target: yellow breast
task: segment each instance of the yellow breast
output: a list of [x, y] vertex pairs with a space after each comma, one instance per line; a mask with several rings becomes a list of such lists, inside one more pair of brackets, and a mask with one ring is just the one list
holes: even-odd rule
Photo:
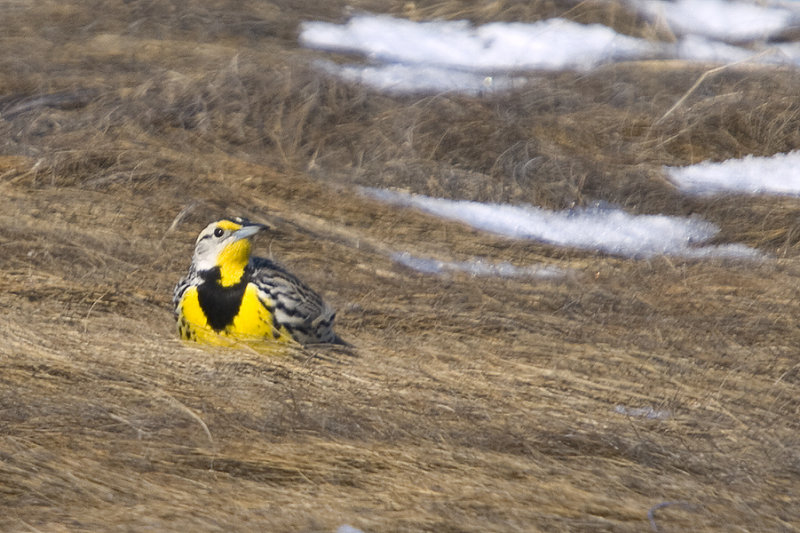
[[[186, 290], [179, 306], [178, 328], [181, 338], [207, 344], [218, 345], [229, 345], [237, 341], [254, 342], [268, 341], [285, 343], [293, 341], [291, 336], [284, 327], [277, 329], [273, 323], [272, 312], [258, 299], [258, 291], [254, 284], [249, 283], [246, 288], [238, 312], [224, 329], [216, 331], [210, 326], [199, 301], [197, 287], [191, 287]], [[271, 307], [273, 302], [265, 302]]]

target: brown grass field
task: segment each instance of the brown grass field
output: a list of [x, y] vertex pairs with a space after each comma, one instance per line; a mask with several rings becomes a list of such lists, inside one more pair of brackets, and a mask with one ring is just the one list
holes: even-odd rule
[[[745, 63], [707, 73], [716, 66], [667, 61], [628, 62], [581, 73], [530, 73], [526, 86], [497, 96], [387, 96], [325, 77], [312, 63], [326, 54], [297, 46], [298, 24], [304, 20], [344, 21], [354, 11], [386, 12], [416, 18], [534, 21], [549, 16], [610, 24], [621, 32], [651, 39], [670, 39], [668, 32], [637, 17], [622, 4], [563, 1], [432, 2], [211, 0], [0, 1], [0, 307], [0, 530], [12, 532], [107, 531], [334, 531], [344, 523], [365, 531], [499, 532], [504, 531], [799, 531], [800, 522], [800, 199], [732, 195], [696, 199], [679, 193], [664, 177], [662, 166], [788, 151], [800, 147], [800, 72]], [[275, 226], [254, 245], [301, 276], [338, 309], [338, 331], [353, 348], [208, 349], [178, 341], [170, 304], [172, 286], [187, 269], [198, 230], [220, 215], [243, 215]], [[358, 192], [365, 184], [453, 198], [535, 204], [555, 209], [607, 200], [633, 213], [696, 214], [721, 226], [717, 241], [746, 243], [768, 254], [765, 261], [626, 259], [498, 237], [410, 210], [381, 204]], [[568, 276], [552, 279], [424, 275], [393, 262], [389, 254], [400, 251], [457, 261], [473, 258], [567, 268]], [[637, 417], [635, 408], [660, 410], [662, 418]]]

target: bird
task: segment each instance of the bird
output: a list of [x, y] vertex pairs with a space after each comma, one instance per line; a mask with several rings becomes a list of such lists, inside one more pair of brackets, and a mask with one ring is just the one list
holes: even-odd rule
[[197, 238], [189, 272], [178, 282], [173, 291], [173, 302], [178, 332], [182, 339], [208, 344], [221, 345], [242, 341], [312, 344], [322, 343], [345, 344], [332, 330], [336, 312], [313, 290], [282, 266], [266, 258], [251, 256], [251, 239], [260, 232], [270, 229], [267, 225], [254, 222], [242, 217], [229, 217], [210, 223], [202, 230]]

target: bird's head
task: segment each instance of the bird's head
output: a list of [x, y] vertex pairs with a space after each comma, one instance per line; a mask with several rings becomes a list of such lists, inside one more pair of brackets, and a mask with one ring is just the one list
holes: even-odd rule
[[250, 238], [260, 231], [268, 228], [266, 225], [252, 222], [240, 217], [232, 217], [223, 219], [209, 224], [199, 235], [196, 242], [193, 260], [196, 270], [202, 273], [211, 272], [219, 268], [219, 283], [224, 286], [234, 285], [240, 281], [250, 257], [251, 245]]

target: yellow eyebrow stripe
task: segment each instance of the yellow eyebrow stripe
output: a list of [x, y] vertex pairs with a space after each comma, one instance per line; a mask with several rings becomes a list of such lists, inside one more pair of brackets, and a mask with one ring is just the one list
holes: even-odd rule
[[227, 231], [235, 231], [241, 229], [242, 225], [229, 220], [221, 220], [216, 226]]

